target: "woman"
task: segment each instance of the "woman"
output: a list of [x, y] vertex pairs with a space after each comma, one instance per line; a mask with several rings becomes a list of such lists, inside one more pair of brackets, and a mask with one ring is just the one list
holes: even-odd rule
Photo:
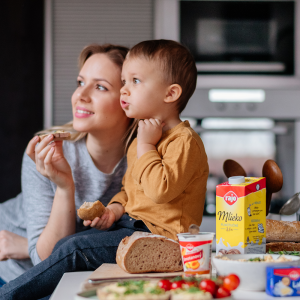
[[124, 154], [135, 132], [135, 123], [132, 119], [128, 119], [120, 106], [119, 99], [122, 85], [120, 77], [122, 64], [128, 51], [126, 47], [110, 45], [89, 45], [80, 53], [79, 62], [80, 71], [77, 81], [77, 88], [72, 97], [73, 122], [59, 128], [78, 132], [72, 135], [73, 142], [52, 142], [53, 134], [39, 143], [39, 138], [35, 137], [30, 141], [23, 159], [22, 172], [22, 194], [15, 198], [8, 201], [0, 206], [0, 229], [8, 230], [0, 232], [8, 242], [4, 252], [0, 247], [1, 259], [16, 258], [0, 262], [0, 277], [4, 283], [14, 279], [32, 266], [31, 261], [35, 265], [47, 258], [51, 253], [56, 243], [62, 238], [87, 229], [76, 215], [76, 211], [84, 201], [94, 201], [98, 198], [105, 206], [121, 188], [121, 182], [127, 166]]

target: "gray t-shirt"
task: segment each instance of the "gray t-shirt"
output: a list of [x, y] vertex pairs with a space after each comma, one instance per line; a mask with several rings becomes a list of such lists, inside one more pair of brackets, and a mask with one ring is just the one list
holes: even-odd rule
[[[51, 211], [56, 188], [55, 184], [40, 174], [36, 169], [35, 163], [24, 153], [22, 168], [22, 193], [16, 197], [0, 204], [0, 230], [7, 230], [28, 238], [28, 244], [30, 259], [26, 260], [14, 260], [10, 259], [0, 263], [0, 277], [7, 282], [15, 278], [20, 275], [32, 266], [37, 264], [41, 261], [36, 250], [36, 244], [40, 235], [47, 224]], [[66, 141], [63, 144], [64, 154], [71, 167], [75, 184], [75, 206], [77, 210], [82, 205], [84, 201], [92, 202], [98, 199], [106, 206], [111, 198], [121, 190], [121, 183], [127, 167], [126, 157], [122, 158], [111, 174], [105, 174], [98, 170], [94, 164], [87, 150], [86, 145], [85, 138], [73, 143]], [[76, 222], [76, 232], [80, 232], [89, 228], [83, 226], [83, 221], [77, 217]]]

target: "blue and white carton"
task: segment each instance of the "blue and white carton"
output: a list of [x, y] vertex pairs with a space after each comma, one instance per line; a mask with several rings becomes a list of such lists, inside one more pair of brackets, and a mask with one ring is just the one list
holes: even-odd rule
[[266, 276], [267, 274], [266, 283], [266, 294], [277, 297], [300, 296], [300, 267], [294, 267], [289, 265], [285, 265], [277, 266], [268, 266], [266, 269]]

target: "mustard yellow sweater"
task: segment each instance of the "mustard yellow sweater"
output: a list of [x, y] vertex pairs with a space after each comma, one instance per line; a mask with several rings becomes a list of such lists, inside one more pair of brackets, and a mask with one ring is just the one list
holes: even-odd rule
[[177, 233], [187, 232], [190, 224], [201, 224], [205, 199], [206, 187], [207, 179], [209, 171], [205, 150], [201, 139], [197, 133], [191, 128], [188, 121], [185, 121], [163, 134], [161, 139], [156, 146], [157, 150], [153, 150], [149, 151], [137, 159], [137, 141], [135, 138], [128, 151], [127, 156], [128, 168], [123, 178], [123, 186], [121, 192], [115, 195], [112, 199], [109, 204], [116, 202], [122, 204], [126, 212], [133, 218], [143, 221], [152, 233], [162, 235], [172, 239], [177, 240]]

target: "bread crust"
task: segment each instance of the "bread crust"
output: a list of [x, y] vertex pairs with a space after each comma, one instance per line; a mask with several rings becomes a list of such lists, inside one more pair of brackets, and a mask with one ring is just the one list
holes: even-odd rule
[[125, 237], [120, 243], [117, 250], [116, 259], [118, 265], [125, 271], [129, 273], [137, 273], [160, 272], [171, 272], [182, 271], [182, 263], [181, 266], [171, 266], [171, 268], [167, 270], [166, 269], [146, 270], [134, 272], [131, 272], [128, 268], [126, 263], [127, 257], [130, 253], [130, 249], [135, 246], [135, 244], [138, 240], [145, 239], [145, 240], [154, 239], [158, 241], [162, 241], [168, 244], [173, 247], [174, 245], [178, 246], [178, 253], [177, 255], [179, 260], [181, 261], [181, 255], [179, 243], [173, 240], [172, 240], [160, 235], [155, 235], [150, 233], [144, 232], [135, 232], [129, 237]]
[[286, 221], [282, 221], [267, 219], [266, 222], [266, 238], [267, 242], [300, 242], [300, 221], [292, 221], [294, 222]]
[[71, 137], [71, 133], [69, 132], [61, 131], [57, 131], [52, 133], [39, 135], [40, 139], [41, 142], [44, 138], [45, 138], [51, 134], [55, 137], [54, 138], [53, 140], [56, 141], [69, 140]]
[[104, 214], [105, 210], [105, 206], [98, 200], [96, 200], [89, 208], [83, 207], [89, 202], [84, 202], [84, 203], [77, 211], [78, 216], [83, 220], [93, 220], [97, 217], [101, 217]]
[[271, 243], [267, 243], [266, 246], [266, 251], [268, 254], [269, 250], [272, 251], [276, 252], [281, 251], [300, 251], [300, 243], [290, 242], [275, 242]]

